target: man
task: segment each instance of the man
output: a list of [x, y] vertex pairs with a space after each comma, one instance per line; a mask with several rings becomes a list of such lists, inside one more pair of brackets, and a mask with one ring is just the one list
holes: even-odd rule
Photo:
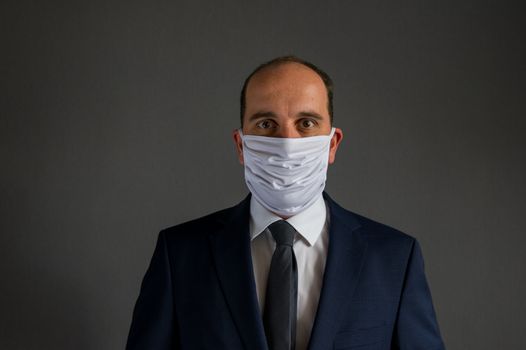
[[330, 349], [444, 349], [424, 273], [421, 252], [415, 239], [396, 230], [345, 210], [339, 206], [323, 191], [328, 163], [332, 164], [343, 135], [341, 130], [332, 126], [332, 83], [328, 75], [312, 64], [295, 57], [280, 57], [258, 67], [245, 81], [241, 99], [241, 129], [233, 133], [239, 160], [245, 169], [245, 179], [251, 194], [236, 206], [162, 231], [138, 298], [126, 349], [166, 350], [171, 349], [325, 350]]

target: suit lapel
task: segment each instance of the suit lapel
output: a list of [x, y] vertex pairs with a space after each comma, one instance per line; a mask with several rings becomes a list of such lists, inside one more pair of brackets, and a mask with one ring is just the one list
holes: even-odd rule
[[209, 236], [217, 272], [224, 295], [241, 338], [247, 349], [262, 350], [267, 350], [266, 341], [258, 304], [252, 264], [249, 229], [249, 219], [250, 195], [238, 205], [232, 209], [232, 215], [227, 219], [223, 228]]
[[335, 334], [342, 315], [343, 306], [350, 300], [358, 280], [361, 269], [366, 253], [367, 244], [355, 230], [360, 226], [354, 217], [336, 204], [325, 192], [325, 198], [329, 206], [330, 217], [329, 240], [329, 247], [321, 294], [314, 325], [311, 334], [309, 345], [309, 350], [324, 350], [332, 348]]

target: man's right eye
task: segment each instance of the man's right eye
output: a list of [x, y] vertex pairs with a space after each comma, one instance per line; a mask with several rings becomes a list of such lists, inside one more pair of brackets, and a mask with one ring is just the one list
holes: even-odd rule
[[272, 127], [272, 121], [268, 120], [262, 120], [256, 124], [257, 127], [263, 129], [268, 129]]

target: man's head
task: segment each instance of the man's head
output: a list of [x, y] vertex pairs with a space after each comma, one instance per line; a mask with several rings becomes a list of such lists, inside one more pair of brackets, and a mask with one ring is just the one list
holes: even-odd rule
[[[258, 67], [245, 81], [241, 95], [241, 122], [243, 134], [287, 138], [294, 138], [323, 135], [327, 135], [331, 132], [332, 122], [332, 82], [329, 76], [314, 65], [293, 56], [287, 56], [274, 59]], [[337, 148], [343, 136], [342, 130], [336, 128], [330, 147], [329, 162], [333, 164]], [[238, 130], [234, 130], [233, 136], [238, 154], [239, 160], [243, 165], [243, 153], [241, 137]]]
[[258, 66], [245, 80], [241, 91], [240, 102], [240, 117], [241, 127], [243, 127], [246, 108], [246, 93], [248, 84], [253, 76], [263, 70], [289, 63], [296, 63], [305, 67], [309, 68], [317, 74], [323, 82], [325, 86], [327, 97], [327, 107], [331, 124], [333, 123], [333, 82], [329, 75], [321, 69], [312, 63], [304, 60], [295, 56], [282, 56], [273, 59]]

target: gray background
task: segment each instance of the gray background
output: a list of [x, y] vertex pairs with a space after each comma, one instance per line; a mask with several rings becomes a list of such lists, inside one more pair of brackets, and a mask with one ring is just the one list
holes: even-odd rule
[[361, 1], [329, 2], [313, 1], [253, 2], [147, 1], [1, 1], [0, 114], [0, 349], [123, 349], [132, 311], [159, 229], [238, 203], [246, 193], [241, 166], [237, 164], [230, 133], [238, 126], [238, 95], [243, 79], [256, 65], [277, 55], [294, 53], [323, 67], [335, 80], [335, 123], [346, 135], [334, 166], [329, 169], [328, 192], [345, 207], [408, 232], [420, 240], [442, 332], [448, 349], [526, 349], [526, 317], [525, 228], [526, 188], [525, 9], [521, 2], [485, 1]]

